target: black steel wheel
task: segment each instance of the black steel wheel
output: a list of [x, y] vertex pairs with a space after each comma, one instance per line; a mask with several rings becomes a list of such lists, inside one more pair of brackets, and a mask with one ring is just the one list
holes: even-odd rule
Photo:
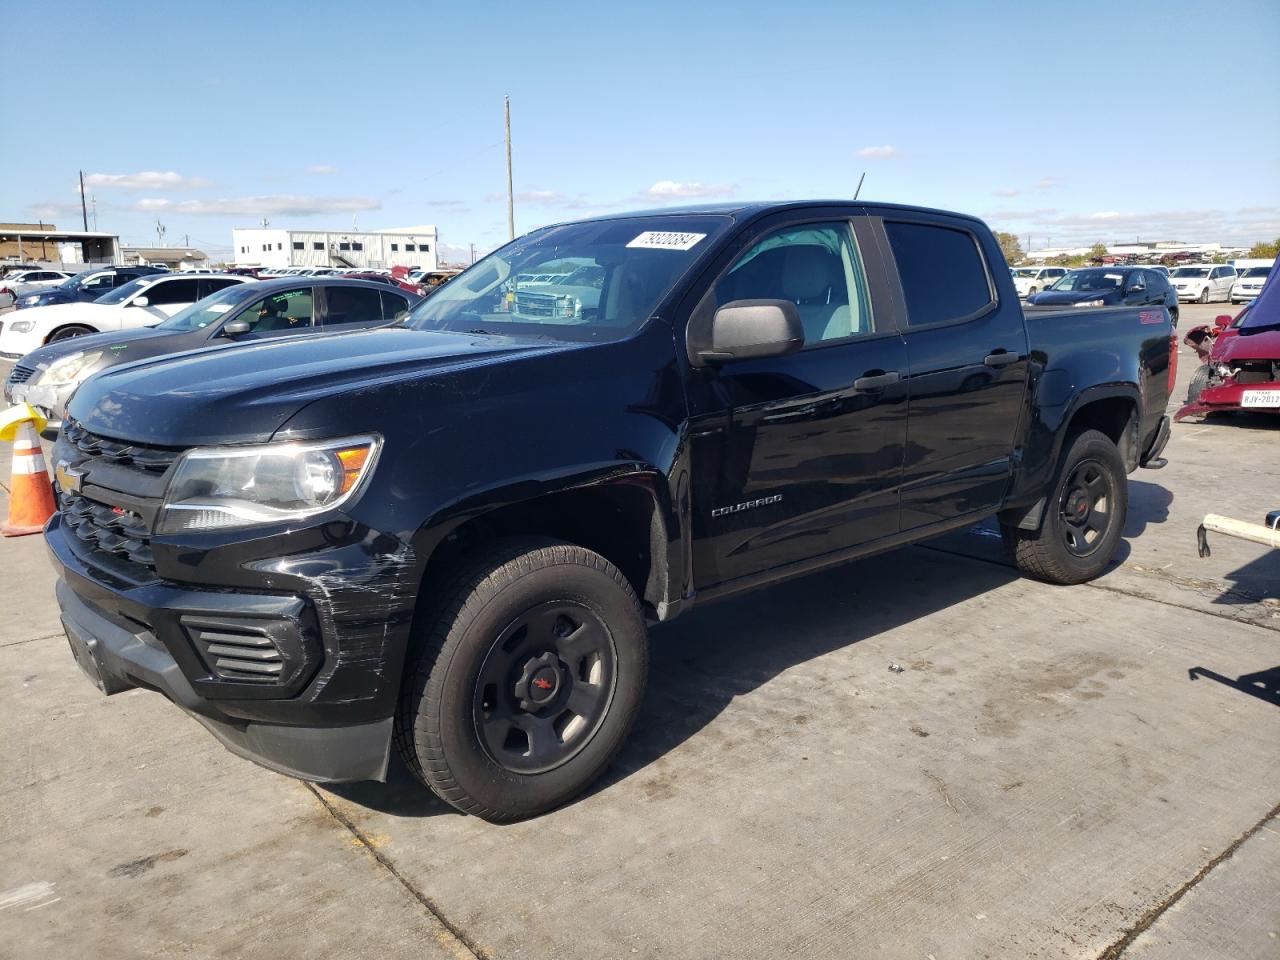
[[574, 602], [560, 601], [541, 604], [521, 614], [498, 636], [480, 668], [473, 700], [473, 714], [478, 734], [490, 757], [505, 769], [521, 773], [540, 773], [556, 768], [574, 757], [599, 729], [611, 702], [617, 678], [617, 653], [608, 627], [593, 610]]
[[463, 565], [454, 582], [440, 590], [429, 613], [424, 615], [417, 649], [406, 672], [395, 728], [396, 743], [409, 768], [437, 795], [459, 809], [498, 822], [533, 816], [563, 804], [587, 788], [606, 768], [626, 738], [639, 707], [647, 674], [647, 635], [639, 603], [628, 581], [614, 565], [592, 550], [551, 540], [527, 538], [499, 542]]
[[1052, 583], [1075, 584], [1095, 578], [1107, 568], [1119, 545], [1127, 513], [1127, 480], [1125, 464], [1113, 440], [1097, 430], [1084, 430], [1068, 440], [1059, 463], [1058, 476], [1037, 528], [1028, 530], [1009, 525], [1002, 526], [1002, 538], [1016, 566], [1024, 573]]
[[1098, 460], [1088, 459], [1078, 463], [1068, 477], [1059, 499], [1060, 528], [1068, 550], [1076, 557], [1087, 557], [1094, 553], [1104, 541], [1113, 517], [1111, 508], [1115, 501], [1113, 481], [1104, 466]]

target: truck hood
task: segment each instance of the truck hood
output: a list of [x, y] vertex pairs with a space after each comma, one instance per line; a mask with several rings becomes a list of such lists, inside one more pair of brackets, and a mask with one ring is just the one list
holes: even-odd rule
[[350, 334], [298, 336], [247, 344], [218, 346], [119, 365], [87, 379], [73, 395], [68, 412], [90, 432], [122, 440], [170, 447], [266, 441], [292, 416], [313, 400], [386, 386], [403, 387], [406, 383], [473, 363], [496, 360], [508, 355], [553, 352], [569, 345], [526, 338], [413, 330], [400, 327], [384, 327]]

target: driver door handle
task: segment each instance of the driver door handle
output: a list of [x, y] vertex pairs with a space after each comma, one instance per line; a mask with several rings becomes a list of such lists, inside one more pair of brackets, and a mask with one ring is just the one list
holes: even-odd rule
[[986, 366], [996, 368], [1005, 366], [1019, 361], [1021, 358], [1017, 353], [1008, 351], [1001, 348], [993, 351], [983, 359]]
[[866, 375], [854, 380], [852, 386], [855, 392], [869, 392], [882, 389], [900, 382], [900, 374], [896, 372], [886, 372], [878, 373], [870, 370]]

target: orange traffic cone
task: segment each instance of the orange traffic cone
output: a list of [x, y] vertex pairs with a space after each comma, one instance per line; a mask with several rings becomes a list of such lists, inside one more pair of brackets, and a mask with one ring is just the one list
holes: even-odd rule
[[0, 440], [14, 440], [8, 519], [0, 529], [5, 538], [40, 533], [46, 522], [56, 509], [51, 484], [44, 461], [38, 431], [43, 425], [43, 418], [30, 406], [24, 404], [7, 411], [0, 419]]

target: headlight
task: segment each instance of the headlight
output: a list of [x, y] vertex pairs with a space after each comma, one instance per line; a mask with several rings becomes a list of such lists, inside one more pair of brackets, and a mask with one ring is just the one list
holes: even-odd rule
[[10, 324], [10, 331], [17, 333], [26, 333], [31, 331], [35, 325], [34, 321], [20, 321], [15, 321]]
[[85, 378], [92, 372], [92, 368], [102, 356], [103, 351], [76, 352], [53, 363], [39, 374], [34, 385], [49, 386], [58, 386], [76, 383]]
[[21, 299], [19, 302], [29, 306], [38, 303], [40, 298], [39, 295], [32, 295]]
[[1104, 306], [1104, 299], [1093, 299], [1095, 300], [1084, 301], [1075, 303], [1074, 306], [1082, 308], [1095, 307], [1099, 307]]
[[167, 490], [157, 532], [200, 531], [253, 526], [301, 519], [339, 506], [354, 497], [373, 470], [382, 441], [374, 436], [361, 436], [316, 443], [285, 443], [191, 449], [179, 460]]

